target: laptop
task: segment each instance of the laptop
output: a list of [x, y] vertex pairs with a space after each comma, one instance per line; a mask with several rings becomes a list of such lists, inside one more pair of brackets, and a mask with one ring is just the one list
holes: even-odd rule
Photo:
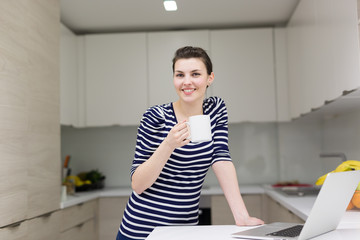
[[287, 223], [283, 223], [279, 222], [267, 224], [248, 230], [234, 233], [230, 236], [237, 238], [244, 239], [270, 239], [285, 240], [289, 239], [294, 240], [302, 240], [312, 238], [336, 229], [353, 195], [356, 188], [360, 181], [360, 170], [356, 171], [352, 171], [332, 173], [328, 174], [324, 183], [322, 186], [305, 224]]

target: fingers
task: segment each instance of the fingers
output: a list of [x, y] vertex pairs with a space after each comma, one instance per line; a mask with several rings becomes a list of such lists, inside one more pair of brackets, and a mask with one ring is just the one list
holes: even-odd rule
[[170, 131], [166, 139], [167, 142], [174, 148], [180, 147], [185, 145], [189, 143], [191, 141], [187, 139], [189, 136], [190, 135], [189, 130], [185, 121], [182, 121], [175, 125]]

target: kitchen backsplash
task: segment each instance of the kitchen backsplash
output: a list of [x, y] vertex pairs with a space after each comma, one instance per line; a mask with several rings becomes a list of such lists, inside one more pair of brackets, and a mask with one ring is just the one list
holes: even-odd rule
[[[349, 159], [360, 160], [360, 111], [322, 120], [315, 120], [299, 119], [289, 123], [249, 123], [233, 124], [229, 126], [229, 142], [230, 152], [237, 171], [239, 184], [253, 184], [272, 183], [278, 181], [284, 181], [297, 180], [310, 183], [314, 182], [318, 176], [331, 170], [340, 163], [340, 159], [323, 159], [318, 157], [321, 152], [344, 152]], [[94, 169], [98, 169], [106, 175], [106, 186], [130, 186], [129, 172], [134, 153], [137, 127], [118, 127], [120, 126], [97, 128], [76, 128], [61, 126], [62, 160], [67, 154], [71, 155], [70, 165], [73, 174]], [[215, 175], [210, 170], [206, 178], [205, 185], [218, 185]]]

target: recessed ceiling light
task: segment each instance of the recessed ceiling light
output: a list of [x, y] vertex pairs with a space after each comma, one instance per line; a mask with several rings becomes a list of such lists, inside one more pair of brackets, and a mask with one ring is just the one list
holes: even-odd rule
[[177, 9], [177, 5], [175, 0], [164, 0], [164, 2], [163, 3], [166, 11], [176, 11]]

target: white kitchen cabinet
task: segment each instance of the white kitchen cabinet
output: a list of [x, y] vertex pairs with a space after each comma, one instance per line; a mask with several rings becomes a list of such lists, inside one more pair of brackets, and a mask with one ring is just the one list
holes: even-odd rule
[[79, 55], [78, 51], [79, 49], [78, 43], [79, 38], [65, 26], [61, 25], [60, 52], [60, 123], [63, 125], [71, 125], [75, 126], [79, 125], [78, 120], [78, 103], [79, 91], [78, 87]]
[[148, 107], [147, 82], [147, 66], [146, 33], [125, 33], [123, 34], [107, 34], [85, 35], [85, 61], [84, 65], [85, 71], [85, 118], [86, 126], [136, 125], [140, 120], [142, 115]]
[[[177, 49], [186, 46], [193, 46], [200, 47], [208, 51], [209, 51], [209, 30], [195, 30], [193, 31], [180, 31], [154, 32], [148, 33], [148, 68], [149, 86], [149, 105], [151, 106], [176, 101], [178, 97], [175, 91], [173, 83], [172, 60]], [[211, 92], [211, 89], [207, 90]]]
[[356, 0], [347, 0], [343, 1], [333, 0], [311, 0], [307, 1], [300, 1], [287, 27], [289, 89], [291, 117], [295, 118], [312, 110], [323, 106], [326, 101], [331, 101], [341, 96], [344, 91], [350, 91], [360, 87], [359, 54], [358, 20], [357, 15], [357, 5]]
[[273, 39], [273, 29], [269, 28], [261, 29], [246, 29], [224, 30], [215, 30], [210, 32], [210, 38], [211, 46], [210, 51], [214, 66], [215, 80], [213, 84], [213, 94], [224, 99], [228, 109], [229, 119], [229, 123], [233, 123], [247, 121], [257, 122], [276, 121], [276, 102]]

